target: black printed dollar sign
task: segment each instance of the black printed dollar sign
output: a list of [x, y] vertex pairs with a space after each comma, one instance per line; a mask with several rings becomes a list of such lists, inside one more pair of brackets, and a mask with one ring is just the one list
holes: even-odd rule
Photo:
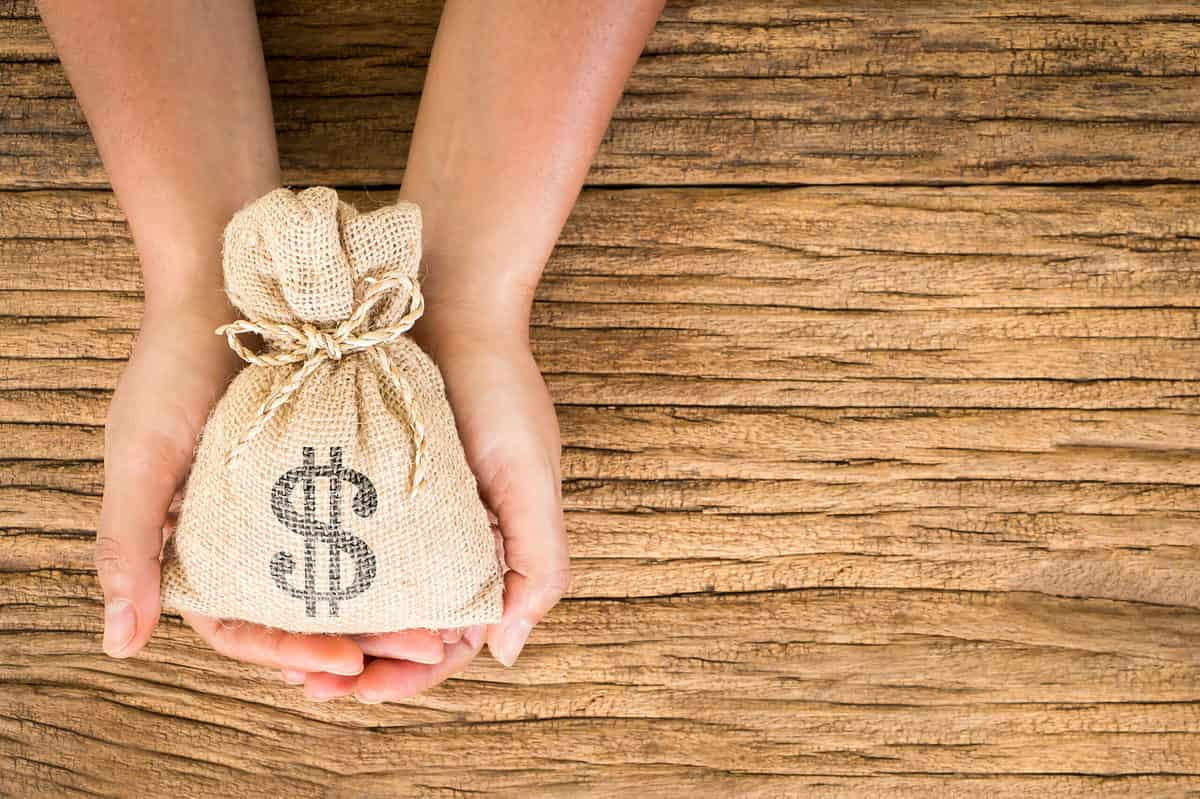
[[[366, 476], [343, 465], [341, 447], [330, 447], [329, 464], [317, 465], [314, 447], [303, 447], [302, 452], [303, 464], [283, 474], [272, 487], [272, 511], [281, 523], [304, 539], [304, 582], [301, 588], [288, 582], [296, 566], [293, 556], [287, 551], [278, 552], [270, 562], [270, 571], [277, 586], [293, 597], [305, 600], [306, 616], [316, 617], [319, 602], [327, 602], [329, 616], [338, 616], [339, 601], [352, 599], [368, 589], [376, 575], [376, 558], [366, 542], [341, 526], [342, 482], [350, 483], [354, 490], [352, 509], [359, 517], [368, 518], [378, 508], [378, 497], [374, 486]], [[316, 513], [317, 480], [328, 477], [329, 510], [327, 521], [318, 520]], [[316, 582], [318, 544], [328, 545], [328, 582], [326, 590], [318, 590]], [[341, 558], [344, 553], [354, 559], [355, 577], [349, 586], [341, 587]], [[303, 513], [297, 512], [291, 498], [296, 486], [303, 483]]]

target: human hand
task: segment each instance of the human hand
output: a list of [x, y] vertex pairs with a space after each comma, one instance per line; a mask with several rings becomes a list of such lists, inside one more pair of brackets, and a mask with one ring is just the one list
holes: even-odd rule
[[[211, 409], [241, 364], [214, 330], [234, 316], [222, 294], [212, 291], [166, 303], [147, 302], [142, 327], [127, 368], [120, 379], [108, 412], [105, 436], [105, 485], [94, 559], [106, 602], [103, 648], [112, 657], [128, 657], [142, 648], [150, 638], [160, 614], [160, 557], [163, 542], [192, 462], [195, 444]], [[187, 614], [184, 619], [217, 651], [232, 658], [278, 668], [359, 673], [363, 662], [363, 652], [349, 637], [291, 634], [248, 623], [231, 624], [196, 614]]]
[[443, 366], [450, 403], [455, 412], [469, 464], [476, 475], [484, 502], [497, 519], [506, 571], [502, 621], [487, 630], [488, 648], [497, 660], [510, 668], [516, 661], [530, 633], [568, 589], [570, 580], [568, 548], [562, 511], [559, 426], [552, 401], [525, 335], [493, 336], [478, 335], [431, 337], [427, 343]]
[[[361, 637], [295, 634], [242, 621], [227, 621], [193, 613], [184, 614], [185, 621], [218, 652], [233, 659], [279, 669], [287, 682], [304, 685], [308, 697], [321, 700], [354, 692], [364, 703], [396, 699], [422, 692], [464, 668], [487, 641], [497, 660], [512, 665], [531, 629], [567, 587], [567, 562], [559, 493], [558, 430], [551, 401], [527, 345], [518, 337], [475, 337], [429, 326], [418, 338], [440, 363], [471, 467], [477, 475], [484, 500], [500, 519], [508, 565], [503, 622], [490, 628], [439, 631], [411, 630]], [[148, 305], [139, 338], [109, 407], [105, 441], [105, 491], [96, 546], [96, 565], [106, 602], [104, 650], [113, 657], [132, 656], [148, 642], [160, 614], [160, 554], [191, 465], [195, 444], [211, 409], [241, 365], [213, 330], [233, 315], [224, 305], [211, 309], [211, 303], [193, 302], [166, 307]]]
[[368, 703], [399, 700], [425, 691], [465, 668], [486, 641], [496, 659], [510, 667], [516, 660], [530, 632], [568, 588], [569, 566], [561, 505], [560, 438], [553, 404], [519, 324], [500, 330], [467, 330], [432, 309], [414, 330], [414, 337], [439, 365], [469, 463], [477, 479], [483, 501], [498, 520], [507, 568], [503, 615], [500, 624], [464, 631], [442, 631], [445, 655], [439, 662], [417, 662], [396, 647], [418, 631], [357, 639], [370, 658], [357, 678], [322, 673], [285, 675], [292, 681], [304, 680], [308, 694], [324, 699], [351, 694]]

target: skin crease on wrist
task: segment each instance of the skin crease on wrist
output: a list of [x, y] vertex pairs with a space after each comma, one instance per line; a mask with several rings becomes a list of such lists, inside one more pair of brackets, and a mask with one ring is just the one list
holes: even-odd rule
[[[550, 397], [529, 349], [528, 322], [534, 288], [580, 188], [621, 89], [662, 6], [661, 0], [582, 2], [448, 0], [439, 26], [400, 195], [422, 207], [424, 227], [422, 282], [428, 309], [412, 334], [439, 365], [482, 498], [498, 519], [508, 571], [502, 623], [464, 631], [403, 631], [370, 637], [308, 636], [187, 614], [184, 619], [220, 654], [274, 668], [316, 700], [354, 693], [363, 703], [394, 700], [428, 689], [464, 667], [486, 642], [498, 661], [512, 665], [531, 631], [567, 588], [568, 564], [561, 506], [558, 427]], [[251, 0], [182, 4], [119, 0], [98, 4], [41, 0], [41, 12], [88, 121], [142, 260], [147, 299], [142, 329], [114, 396], [106, 425], [104, 498], [97, 539], [97, 570], [107, 605], [104, 649], [115, 656], [131, 656], [147, 643], [160, 614], [158, 556], [190, 464], [191, 451], [208, 412], [240, 365], [212, 330], [235, 316], [221, 289], [220, 234], [233, 211], [280, 184], [270, 100], [254, 9]]]

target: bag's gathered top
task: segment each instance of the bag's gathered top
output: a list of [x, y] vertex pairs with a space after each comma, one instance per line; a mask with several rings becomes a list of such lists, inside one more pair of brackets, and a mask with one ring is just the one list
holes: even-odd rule
[[[306, 323], [300, 326], [268, 320], [239, 320], [217, 328], [216, 333], [226, 336], [230, 348], [243, 360], [252, 365], [272, 367], [302, 364], [267, 396], [250, 424], [226, 456], [226, 466], [234, 467], [247, 447], [319, 366], [327, 360], [337, 361], [353, 353], [366, 353], [400, 396], [412, 436], [412, 465], [409, 492], [413, 496], [423, 484], [423, 459], [426, 443], [423, 423], [414, 409], [412, 389], [393, 361], [385, 355], [380, 346], [394, 341], [410, 330], [424, 312], [424, 300], [416, 278], [390, 271], [378, 277], [366, 276], [360, 283], [360, 300], [350, 316], [331, 329], [325, 329]], [[378, 303], [398, 291], [408, 297], [407, 309], [394, 324], [363, 330]], [[248, 333], [258, 334], [275, 346], [264, 353], [256, 353], [241, 343], [239, 336]]]

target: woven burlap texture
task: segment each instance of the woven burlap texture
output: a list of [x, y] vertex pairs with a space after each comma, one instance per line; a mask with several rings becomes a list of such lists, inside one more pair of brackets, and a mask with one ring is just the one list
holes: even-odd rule
[[[249, 365], [239, 373], [210, 415], [199, 443], [174, 534], [164, 548], [162, 596], [165, 609], [249, 621], [292, 631], [357, 634], [495, 623], [500, 619], [502, 580], [493, 534], [462, 447], [437, 365], [407, 336], [334, 358], [318, 354], [339, 324], [350, 318], [366, 293], [382, 279], [412, 280], [413, 291], [391, 291], [373, 306], [363, 328], [381, 330], [411, 314], [421, 254], [421, 218], [418, 206], [402, 203], [361, 214], [326, 187], [274, 190], [239, 211], [226, 227], [223, 253], [226, 290], [240, 312], [266, 329], [305, 330], [318, 342], [310, 345], [307, 376], [254, 436], [245, 440], [264, 407], [305, 364]], [[297, 349], [296, 340], [266, 335], [264, 353]], [[414, 488], [415, 422], [423, 438], [419, 484]]]

